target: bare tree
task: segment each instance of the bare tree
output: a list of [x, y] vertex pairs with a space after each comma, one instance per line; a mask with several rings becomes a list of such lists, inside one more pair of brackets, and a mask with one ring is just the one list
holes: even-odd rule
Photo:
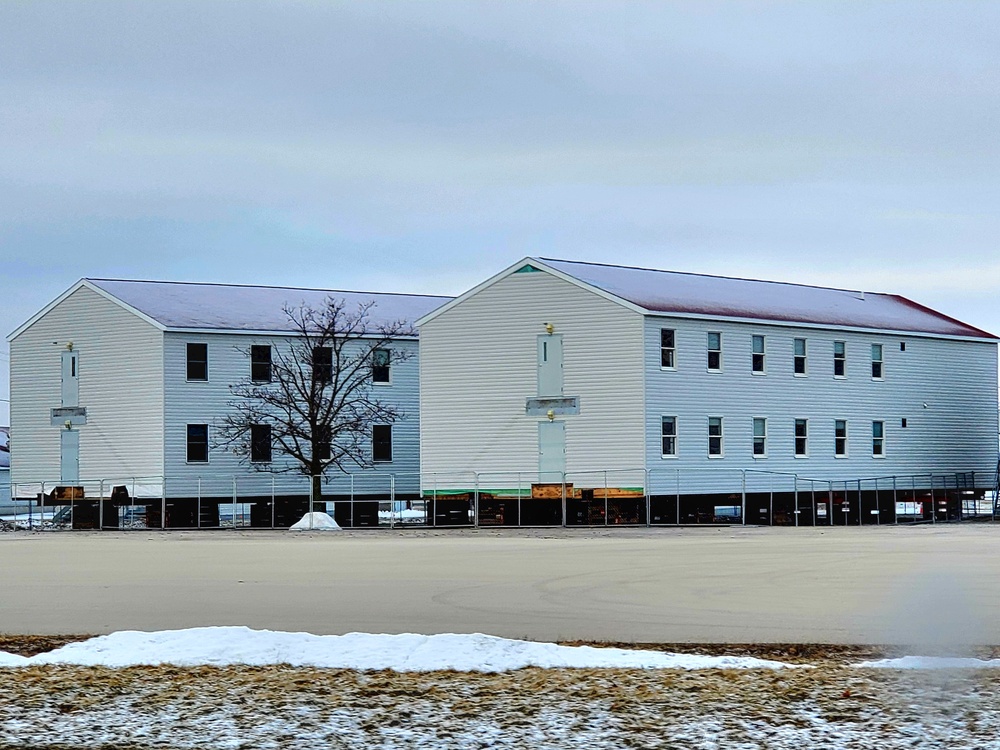
[[[226, 446], [249, 465], [261, 471], [298, 472], [311, 478], [310, 506], [322, 497], [322, 480], [328, 473], [372, 466], [372, 437], [374, 425], [390, 425], [405, 416], [396, 405], [382, 401], [372, 383], [387, 375], [392, 364], [408, 359], [411, 354], [399, 346], [398, 339], [415, 336], [413, 327], [403, 321], [376, 323], [372, 322], [373, 301], [348, 308], [344, 300], [329, 297], [321, 307], [283, 307], [292, 335], [267, 347], [241, 349], [251, 360], [251, 375], [231, 386], [230, 410], [219, 425], [217, 444]], [[270, 450], [274, 450], [293, 460], [282, 460], [279, 454], [271, 463], [254, 462], [254, 451]], [[262, 353], [255, 361], [254, 354], [268, 348], [266, 361]]]

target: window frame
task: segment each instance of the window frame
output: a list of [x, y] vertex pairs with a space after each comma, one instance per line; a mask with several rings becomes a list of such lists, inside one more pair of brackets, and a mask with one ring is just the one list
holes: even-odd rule
[[[768, 421], [766, 417], [752, 417], [752, 456], [754, 459], [763, 458], [767, 458], [768, 454], [767, 437], [767, 423]], [[758, 434], [757, 427], [759, 423], [762, 427], [761, 434]], [[757, 452], [758, 441], [762, 450]]]
[[[379, 347], [371, 349], [372, 364], [371, 381], [373, 385], [384, 386], [392, 385], [392, 355], [391, 350], [385, 347]], [[376, 379], [376, 370], [384, 369], [385, 375], [385, 379]], [[385, 360], [384, 364], [380, 364], [375, 360], [384, 354]]]
[[[724, 417], [711, 414], [708, 418], [707, 428], [708, 446], [708, 458], [713, 459], [719, 459], [724, 458], [725, 454], [724, 435]], [[712, 448], [713, 444], [712, 442], [713, 438], [717, 438], [719, 447], [718, 451], [713, 453]], [[714, 436], [712, 432], [713, 426], [713, 420], [717, 420], [718, 432]]]
[[[706, 366], [707, 372], [718, 373], [723, 371], [723, 343], [721, 331], [711, 331], [707, 333], [707, 357]], [[717, 337], [717, 348], [712, 348], [712, 336]], [[713, 354], [715, 359], [715, 365], [713, 368]]]
[[[660, 328], [660, 370], [676, 371], [676, 329]], [[669, 345], [665, 343], [665, 334], [669, 334]], [[669, 364], [664, 363], [669, 359]]]
[[[188, 423], [186, 426], [186, 439], [185, 464], [203, 464], [210, 463], [210, 425], [206, 423]], [[192, 458], [192, 428], [204, 428], [204, 459], [196, 458]], [[194, 445], [201, 445], [200, 441]]]
[[[833, 343], [833, 377], [836, 379], [847, 379], [847, 369], [846, 365], [847, 359], [847, 344], [846, 340], [835, 340]], [[837, 348], [838, 344], [842, 346], [842, 350], [838, 356]], [[841, 372], [838, 375], [838, 365], [840, 365]]]
[[[754, 375], [767, 375], [766, 364], [766, 336], [761, 334], [751, 334], [751, 373]], [[756, 351], [758, 340], [760, 343], [760, 352]], [[759, 358], [759, 368], [758, 365], [758, 356]]]
[[[254, 424], [250, 426], [250, 446], [249, 459], [252, 464], [269, 464], [273, 462], [273, 450], [272, 429], [271, 424]], [[254, 433], [266, 428], [266, 458], [255, 457], [255, 453], [264, 443], [263, 437]]]
[[[313, 382], [325, 384], [329, 384], [333, 382], [333, 348], [326, 346], [317, 346], [312, 349], [311, 373]], [[317, 361], [320, 357], [320, 353], [328, 353], [329, 361]]]
[[[373, 424], [371, 438], [372, 462], [381, 464], [388, 463], [392, 463], [393, 459], [393, 451], [392, 428], [392, 424]], [[388, 430], [388, 440], [380, 441], [383, 446], [388, 445], [388, 458], [376, 458], [376, 446], [378, 442], [376, 439], [376, 430], [383, 429]]]
[[[207, 342], [186, 342], [186, 382], [209, 382], [209, 347]], [[198, 364], [202, 365], [204, 369], [204, 377], [192, 377], [192, 366]], [[204, 352], [204, 359], [196, 359], [192, 357], [192, 352], [193, 348], [201, 348]]]
[[[875, 381], [882, 381], [885, 379], [884, 348], [883, 344], [874, 342], [871, 346], [871, 379]], [[878, 357], [876, 360], [876, 349], [878, 352]]]
[[[661, 415], [661, 458], [668, 459], [676, 459], [678, 456], [678, 419], [676, 415]], [[667, 424], [667, 420], [671, 421], [673, 429], [673, 433], [667, 433], [665, 429]], [[665, 449], [668, 440], [672, 441], [672, 452], [667, 452]]]
[[[809, 458], [809, 418], [793, 418], [793, 454], [795, 458]], [[802, 434], [798, 431], [801, 425], [803, 429]], [[800, 440], [802, 449], [800, 452]]]
[[[806, 338], [797, 337], [793, 339], [793, 375], [796, 377], [808, 377], [808, 344]], [[802, 354], [798, 354], [798, 345], [800, 341], [802, 344]], [[801, 363], [801, 371], [799, 370], [800, 365]]]
[[[848, 424], [848, 420], [844, 419], [834, 419], [834, 458], [849, 458]], [[838, 423], [843, 423], [843, 436], [837, 435], [838, 429]], [[843, 452], [839, 451], [838, 441], [843, 441]]]
[[[265, 344], [253, 344], [250, 348], [250, 378], [252, 383], [268, 383], [273, 381], [272, 372], [273, 361], [271, 354], [272, 346]], [[266, 367], [266, 378], [258, 377], [257, 367]], [[266, 360], [256, 358], [256, 355], [262, 350], [266, 350], [267, 355]]]
[[[872, 457], [878, 459], [882, 459], [886, 457], [885, 445], [886, 439], [885, 420], [872, 420]], [[876, 425], [880, 426], [876, 432]]]

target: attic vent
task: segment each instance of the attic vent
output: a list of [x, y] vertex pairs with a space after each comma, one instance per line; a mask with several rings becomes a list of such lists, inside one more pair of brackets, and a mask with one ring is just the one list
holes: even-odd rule
[[539, 269], [529, 264], [522, 267], [518, 269], [515, 273], [526, 273], [539, 272]]

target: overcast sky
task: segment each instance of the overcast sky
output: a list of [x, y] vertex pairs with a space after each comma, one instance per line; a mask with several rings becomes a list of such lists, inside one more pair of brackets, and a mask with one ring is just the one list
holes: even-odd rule
[[[81, 3], [3, 2], [0, 6], [0, 329], [5, 335], [82, 276], [192, 280], [458, 294], [526, 254], [898, 292], [1000, 334], [1000, 2], [582, 2], [217, 2], [189, 2]], [[0, 398], [7, 398], [7, 343], [0, 344]]]

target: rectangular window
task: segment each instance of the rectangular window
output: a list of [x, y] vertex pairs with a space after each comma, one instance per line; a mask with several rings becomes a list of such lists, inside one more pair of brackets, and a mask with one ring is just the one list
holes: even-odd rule
[[722, 365], [722, 347], [721, 338], [722, 334], [719, 332], [708, 332], [707, 369], [711, 371], [721, 371]]
[[204, 343], [189, 343], [186, 345], [187, 363], [186, 371], [188, 381], [208, 381], [208, 345]]
[[762, 335], [752, 335], [752, 372], [756, 374], [761, 374], [765, 373], [765, 337]]
[[834, 341], [834, 356], [833, 360], [834, 370], [834, 377], [846, 377], [846, 342], [842, 341]]
[[871, 362], [872, 378], [882, 380], [884, 375], [883, 364], [883, 348], [881, 344], [872, 344], [871, 349]]
[[674, 416], [662, 416], [661, 421], [662, 456], [677, 456], [677, 418]]
[[268, 345], [251, 345], [251, 380], [254, 382], [270, 382], [272, 378], [271, 373], [271, 347]]
[[392, 462], [392, 429], [391, 425], [374, 425], [372, 429], [372, 460], [375, 462]]
[[316, 459], [322, 461], [327, 461], [331, 459], [332, 453], [332, 449], [331, 445], [332, 441], [330, 426], [318, 426], [318, 430], [320, 434], [320, 439], [316, 447]]
[[372, 352], [372, 382], [387, 384], [391, 382], [391, 374], [390, 367], [391, 355], [389, 350], [385, 349], [374, 349]]
[[761, 457], [766, 456], [766, 418], [755, 417], [752, 421], [753, 439], [753, 446], [752, 450], [755, 457]]
[[675, 369], [675, 331], [671, 329], [661, 329], [660, 333], [661, 343], [660, 341], [661, 353], [661, 367], [667, 369]]
[[250, 448], [250, 460], [254, 463], [270, 463], [272, 459], [271, 425], [265, 424], [251, 425]]
[[872, 453], [873, 457], [884, 457], [884, 422], [880, 421], [872, 421]]
[[794, 341], [794, 366], [793, 370], [795, 375], [807, 375], [807, 348], [806, 339], [797, 337]]
[[708, 417], [708, 456], [722, 456], [724, 447], [723, 442], [723, 417]]
[[332, 347], [314, 347], [312, 352], [313, 356], [312, 369], [314, 382], [325, 383], [331, 383], [333, 378], [333, 372]]
[[794, 422], [795, 457], [808, 457], [808, 420], [804, 419], [795, 419]]
[[848, 453], [847, 420], [835, 420], [835, 457], [847, 457]]
[[186, 437], [187, 441], [186, 452], [186, 458], [187, 462], [194, 463], [208, 462], [209, 451], [208, 438], [208, 424], [188, 424]]

